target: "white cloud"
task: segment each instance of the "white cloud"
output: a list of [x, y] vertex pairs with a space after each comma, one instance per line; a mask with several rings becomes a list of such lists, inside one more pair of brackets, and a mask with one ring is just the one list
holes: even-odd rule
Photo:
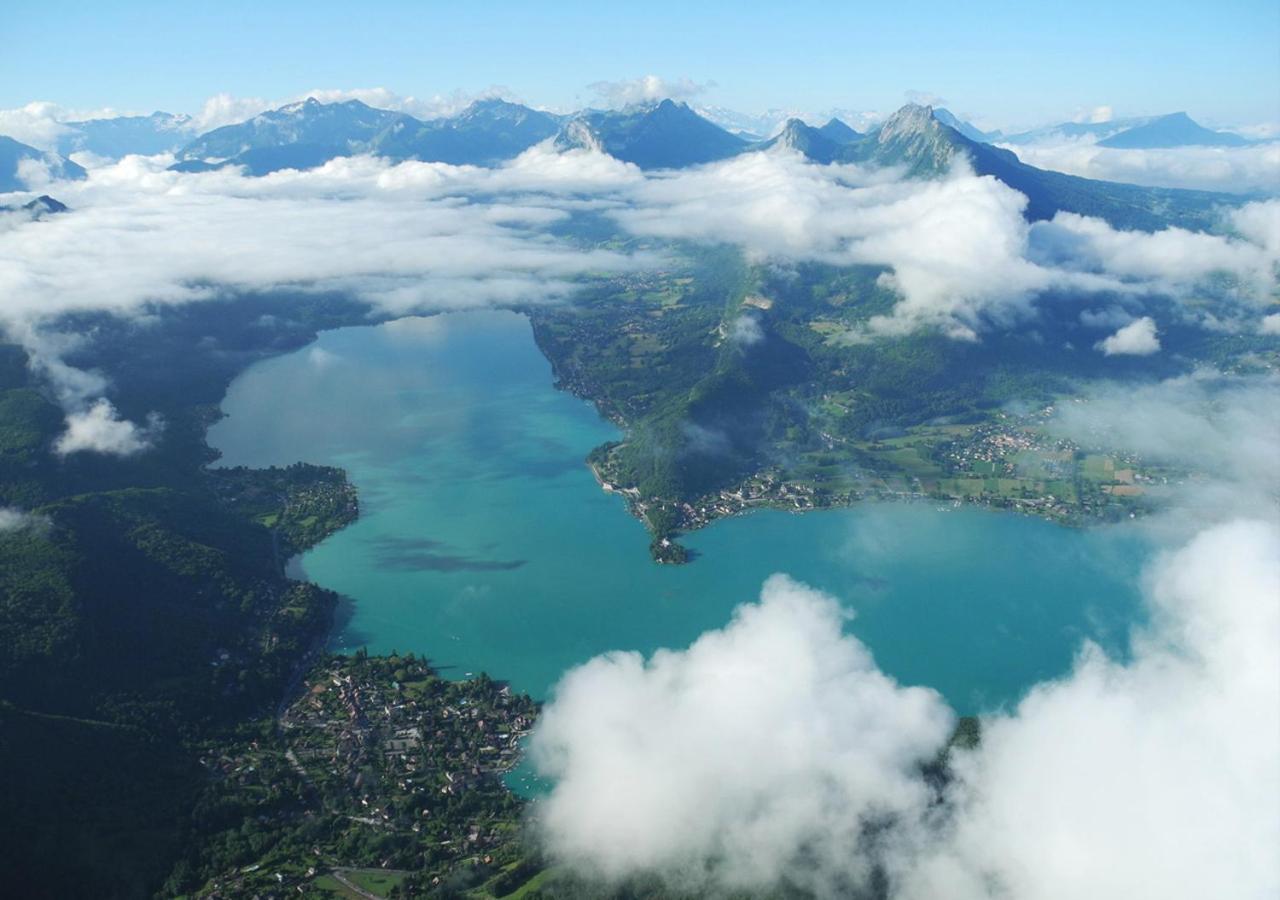
[[70, 130], [61, 124], [61, 109], [54, 104], [45, 102], [32, 102], [22, 107], [10, 109], [0, 109], [0, 135], [8, 136], [20, 142], [46, 151], [54, 148], [60, 136]]
[[734, 343], [744, 347], [750, 347], [760, 343], [765, 339], [765, 335], [758, 319], [754, 315], [744, 314], [736, 318], [732, 323], [729, 329], [729, 339]]
[[1083, 110], [1077, 113], [1072, 117], [1072, 121], [1079, 123], [1100, 124], [1110, 122], [1114, 117], [1114, 111], [1112, 107], [1108, 105], [1101, 105], [1087, 110]]
[[[415, 162], [396, 166], [367, 157], [339, 159], [311, 172], [288, 171], [253, 180], [230, 170], [192, 176], [163, 170], [164, 160], [133, 157], [94, 172], [86, 183], [63, 185], [60, 193], [76, 212], [0, 234], [0, 290], [13, 299], [1, 313], [6, 321], [48, 320], [68, 311], [99, 309], [129, 314], [149, 303], [177, 303], [213, 297], [219, 289], [264, 289], [278, 286], [347, 288], [397, 311], [417, 302], [425, 308], [445, 308], [482, 302], [490, 292], [503, 301], [564, 295], [570, 278], [592, 269], [630, 269], [636, 261], [615, 253], [577, 250], [543, 235], [544, 227], [567, 214], [548, 194], [569, 194], [595, 184], [608, 188], [639, 176], [631, 168], [610, 160], [565, 158], [539, 150], [498, 171]], [[476, 198], [480, 192], [525, 192], [526, 196]]]
[[39, 190], [45, 188], [54, 181], [49, 162], [45, 159], [31, 158], [25, 158], [18, 161], [16, 168], [16, 178], [30, 190]]
[[1262, 334], [1269, 335], [1280, 335], [1280, 313], [1272, 313], [1263, 317], [1260, 323], [1259, 329]]
[[342, 356], [318, 346], [308, 349], [307, 358], [310, 364], [316, 369], [321, 371], [333, 368], [342, 361]]
[[707, 882], [744, 887], [769, 883], [784, 869], [803, 879], [802, 857], [824, 876], [846, 867], [848, 852], [862, 844], [866, 818], [925, 809], [929, 796], [914, 766], [930, 758], [952, 728], [952, 715], [934, 691], [900, 686], [879, 671], [864, 645], [841, 632], [845, 615], [835, 600], [778, 575], [765, 583], [759, 603], [740, 606], [727, 628], [707, 633], [686, 650], [658, 652], [647, 661], [632, 652], [602, 656], [566, 674], [541, 718], [530, 749], [539, 770], [558, 779], [552, 794], [538, 805], [537, 823], [554, 855], [598, 876], [619, 877], [635, 872], [661, 871], [697, 890]]
[[687, 78], [665, 79], [655, 75], [647, 75], [636, 78], [616, 81], [598, 81], [587, 86], [609, 107], [623, 107], [633, 104], [667, 99], [686, 101], [703, 93], [714, 84], [699, 83]]
[[237, 97], [225, 92], [209, 96], [192, 118], [192, 128], [194, 132], [201, 133], [225, 126], [239, 123], [247, 120], [258, 114], [281, 104], [254, 97]]
[[1275, 497], [1280, 496], [1280, 416], [1280, 377], [1231, 377], [1206, 369], [1151, 384], [1116, 383], [1096, 385], [1070, 401], [1061, 403], [1049, 425], [1053, 432], [1086, 447], [1136, 454], [1144, 460], [1187, 473], [1187, 478], [1173, 487], [1148, 486], [1148, 490], [1160, 491], [1175, 502], [1150, 522], [1164, 540], [1183, 540], [1206, 523], [1241, 515], [1265, 517], [1274, 515]]
[[1037, 223], [1033, 230], [1034, 247], [1043, 262], [1108, 273], [1130, 281], [1138, 281], [1163, 291], [1178, 291], [1216, 273], [1230, 273], [1245, 280], [1244, 290], [1255, 300], [1265, 300], [1276, 285], [1276, 267], [1280, 260], [1280, 200], [1253, 202], [1230, 212], [1224, 221], [1235, 229], [1235, 237], [1191, 231], [1174, 227], [1153, 233], [1117, 230], [1102, 220], [1060, 211], [1051, 222]]
[[1208, 528], [1186, 546], [1158, 561], [1148, 577], [1152, 624], [1134, 634], [1132, 661], [1109, 660], [1096, 646], [1085, 645], [1070, 677], [1037, 687], [1010, 715], [986, 719], [980, 751], [960, 759], [959, 808], [944, 840], [904, 867], [902, 896], [1042, 900], [1074, 898], [1261, 898], [1280, 892], [1280, 678], [1280, 529], [1260, 521], [1238, 521]]
[[977, 176], [960, 165], [945, 179], [900, 181], [892, 172], [867, 170], [854, 166], [814, 166], [795, 153], [749, 153], [718, 164], [644, 179], [625, 193], [632, 204], [613, 213], [623, 226], [641, 235], [739, 243], [757, 258], [815, 259], [835, 264], [874, 264], [890, 268], [883, 282], [902, 296], [892, 315], [870, 320], [872, 332], [898, 333], [933, 324], [955, 336], [973, 338], [985, 328], [1004, 325], [1033, 314], [1034, 297], [1052, 287], [1083, 293], [1099, 291], [1185, 294], [1215, 273], [1228, 272], [1242, 280], [1235, 293], [1246, 304], [1268, 297], [1274, 288], [1280, 251], [1280, 201], [1250, 204], [1233, 214], [1236, 236], [1210, 235], [1172, 228], [1155, 233], [1120, 231], [1100, 220], [1061, 212], [1053, 221], [1028, 224], [1022, 216], [1026, 198], [993, 178]]
[[0, 535], [32, 527], [41, 527], [47, 522], [44, 518], [14, 507], [0, 506]]
[[66, 430], [55, 443], [55, 452], [62, 456], [83, 452], [92, 452], [120, 456], [134, 455], [151, 447], [154, 438], [162, 428], [158, 418], [152, 417], [145, 428], [140, 428], [132, 422], [121, 419], [113, 405], [107, 399], [99, 399], [86, 409], [68, 413], [66, 420]]
[[1253, 140], [1266, 141], [1280, 139], [1280, 123], [1275, 121], [1231, 126], [1225, 126], [1223, 130], [1227, 130]]
[[1098, 343], [1097, 348], [1106, 356], [1120, 355], [1145, 356], [1151, 355], [1159, 351], [1161, 347], [1154, 320], [1149, 317], [1142, 317], [1120, 328], [1113, 334]]
[[752, 153], [715, 165], [648, 180], [631, 192], [635, 205], [614, 214], [627, 229], [640, 234], [740, 243], [755, 257], [817, 259], [837, 264], [869, 263], [892, 267], [885, 281], [904, 295], [893, 319], [879, 319], [872, 325], [882, 330], [906, 330], [924, 323], [938, 323], [972, 334], [980, 315], [1015, 316], [1025, 312], [1027, 295], [1050, 284], [1047, 274], [1024, 258], [1028, 227], [1021, 214], [1026, 198], [996, 181], [961, 171], [941, 180], [899, 181], [892, 172], [866, 170], [853, 166], [814, 166], [796, 155]]
[[1280, 142], [1233, 147], [1206, 147], [1198, 146], [1163, 149], [1112, 149], [1098, 146], [1091, 137], [1076, 139], [1053, 139], [1038, 143], [1006, 146], [1024, 162], [1037, 167], [1100, 180], [1153, 186], [1274, 195], [1280, 182]]
[[907, 103], [911, 103], [935, 107], [944, 107], [948, 105], [947, 100], [940, 95], [929, 91], [913, 90], [908, 90], [904, 92], [904, 98]]

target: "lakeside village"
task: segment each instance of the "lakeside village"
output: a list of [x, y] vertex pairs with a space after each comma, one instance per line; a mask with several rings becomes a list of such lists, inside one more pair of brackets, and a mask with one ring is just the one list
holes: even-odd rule
[[334, 656], [316, 666], [305, 679], [298, 696], [281, 710], [273, 734], [252, 739], [237, 748], [212, 748], [200, 761], [212, 777], [220, 802], [234, 796], [260, 825], [272, 825], [294, 834], [265, 851], [223, 860], [222, 872], [199, 893], [204, 897], [293, 896], [316, 889], [342, 894], [353, 869], [378, 870], [388, 879], [428, 892], [453, 879], [475, 883], [500, 872], [520, 854], [518, 841], [522, 803], [501, 780], [520, 760], [520, 743], [531, 731], [538, 711], [536, 702], [483, 675], [462, 682], [442, 678], [423, 660], [412, 655], [372, 657], [362, 651], [352, 656]]
[[[943, 510], [969, 503], [1042, 517], [1071, 527], [1141, 515], [1148, 511], [1150, 493], [1187, 475], [1153, 465], [1132, 454], [1088, 450], [1075, 442], [1048, 435], [1042, 426], [1055, 413], [1052, 405], [1030, 416], [996, 415], [991, 421], [972, 425], [918, 426], [895, 437], [857, 442], [822, 432], [823, 451], [802, 454], [800, 463], [789, 468], [767, 467], [732, 487], [688, 501], [644, 496], [637, 487], [618, 484], [608, 457], [589, 466], [604, 490], [624, 497], [631, 512], [652, 527], [654, 510], [681, 531], [697, 530], [717, 520], [762, 507], [797, 511], [848, 506], [860, 501], [894, 500], [943, 503]], [[655, 534], [651, 550], [657, 562], [680, 563], [689, 558], [672, 533]]]

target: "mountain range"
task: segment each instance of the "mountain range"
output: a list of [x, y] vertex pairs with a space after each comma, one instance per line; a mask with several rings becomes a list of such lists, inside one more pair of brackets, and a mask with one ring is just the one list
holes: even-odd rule
[[[52, 150], [64, 158], [83, 151], [112, 161], [131, 154], [175, 153], [179, 171], [201, 171], [226, 165], [242, 165], [252, 174], [317, 165], [336, 156], [370, 152], [390, 159], [492, 165], [512, 158], [532, 145], [557, 135], [560, 147], [597, 146], [643, 168], [689, 165], [750, 145], [792, 144], [807, 132], [782, 136], [796, 121], [841, 144], [858, 135], [846, 121], [866, 122], [871, 114], [852, 112], [830, 114], [826, 126], [810, 126], [817, 118], [775, 109], [754, 117], [718, 107], [694, 107], [668, 100], [620, 110], [586, 110], [565, 117], [498, 99], [479, 100], [457, 115], [424, 121], [402, 112], [374, 108], [358, 101], [326, 103], [310, 98], [259, 114], [246, 121], [198, 134], [191, 117], [164, 112], [64, 122]], [[1016, 146], [1047, 141], [1091, 139], [1100, 146], [1119, 149], [1151, 149], [1190, 146], [1243, 146], [1253, 142], [1239, 135], [1205, 128], [1182, 112], [1159, 116], [1116, 119], [1095, 123], [1065, 122], [1021, 132], [985, 131], [944, 108], [935, 108], [933, 117], [972, 141]], [[672, 147], [669, 135], [686, 130], [701, 131], [688, 147]], [[816, 159], [823, 152], [814, 146], [809, 155]]]
[[915, 177], [934, 177], [948, 170], [961, 157], [979, 175], [992, 176], [1027, 196], [1026, 216], [1032, 220], [1048, 219], [1061, 210], [1099, 217], [1118, 227], [1154, 230], [1173, 224], [1191, 228], [1210, 227], [1221, 204], [1232, 202], [1230, 196], [1214, 193], [1144, 187], [1093, 180], [1035, 168], [1020, 161], [1013, 151], [971, 139], [941, 120], [930, 107], [908, 104], [871, 132], [838, 145], [819, 130], [793, 119], [778, 137], [761, 146], [784, 146], [818, 163], [844, 162], [898, 167]]
[[1022, 145], [1055, 140], [1094, 139], [1098, 146], [1119, 149], [1157, 149], [1190, 146], [1243, 146], [1252, 142], [1237, 134], [1211, 130], [1198, 124], [1183, 111], [1162, 116], [1115, 119], [1097, 123], [1068, 122], [1008, 135], [993, 131], [980, 138], [966, 132], [968, 137], [1012, 145]]
[[[1226, 195], [1114, 184], [1039, 169], [1021, 162], [1013, 152], [990, 143], [1018, 139], [980, 130], [945, 111], [909, 103], [865, 135], [835, 117], [819, 128], [792, 117], [774, 137], [752, 142], [713, 123], [685, 103], [666, 100], [615, 110], [587, 110], [565, 117], [498, 99], [478, 100], [456, 116], [423, 121], [402, 112], [373, 108], [357, 100], [324, 104], [312, 97], [197, 136], [178, 151], [175, 170], [196, 172], [241, 165], [250, 175], [318, 166], [333, 158], [368, 153], [396, 161], [413, 160], [489, 166], [511, 159], [538, 143], [551, 140], [557, 149], [591, 148], [646, 170], [680, 168], [726, 159], [747, 151], [786, 150], [820, 164], [843, 163], [896, 167], [913, 177], [934, 177], [948, 170], [961, 157], [977, 174], [995, 177], [1028, 197], [1027, 218], [1043, 220], [1062, 210], [1104, 218], [1115, 226], [1151, 230], [1171, 224], [1200, 228], [1212, 224], [1218, 206], [1232, 199]], [[1112, 124], [1101, 144], [1120, 147], [1173, 146], [1178, 141], [1233, 143], [1244, 139], [1203, 129], [1183, 113], [1154, 119]], [[146, 117], [80, 123], [81, 147], [119, 153], [133, 139], [159, 142], [180, 134], [186, 120], [157, 113]], [[70, 160], [0, 137], [0, 190], [21, 190], [16, 168], [21, 160], [38, 159], [62, 177], [84, 177], [84, 170]], [[1103, 135], [1102, 125], [1060, 125], [1063, 134]]]
[[497, 99], [478, 100], [456, 116], [423, 121], [404, 113], [373, 108], [357, 100], [326, 104], [312, 98], [263, 113], [245, 122], [214, 129], [181, 148], [174, 169], [181, 171], [204, 171], [229, 165], [244, 166], [250, 174], [260, 175], [286, 168], [311, 168], [338, 157], [367, 153], [398, 161], [411, 160], [457, 164], [491, 165], [513, 158], [535, 144], [554, 136], [560, 129], [561, 117]]
[[847, 146], [864, 137], [836, 118], [821, 127], [810, 126], [796, 117], [788, 121], [778, 135], [753, 147], [753, 149], [769, 150], [782, 148], [799, 153], [811, 161], [826, 164], [840, 160]]
[[455, 164], [491, 165], [513, 158], [530, 147], [557, 134], [563, 117], [499, 99], [484, 99], [473, 103], [456, 116], [421, 122], [415, 119], [398, 123], [377, 136], [367, 145], [370, 153], [396, 160], [414, 159], [422, 161]]
[[380, 135], [397, 127], [408, 127], [417, 120], [403, 113], [373, 108], [357, 100], [326, 104], [310, 98], [256, 115], [245, 122], [220, 127], [198, 137], [180, 150], [174, 169], [180, 171], [204, 171], [228, 165], [243, 165], [253, 176], [287, 168], [312, 168], [333, 158], [365, 152], [368, 144]]

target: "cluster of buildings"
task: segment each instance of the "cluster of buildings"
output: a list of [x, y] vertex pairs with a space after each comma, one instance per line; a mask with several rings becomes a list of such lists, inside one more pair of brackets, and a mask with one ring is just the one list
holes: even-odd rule
[[520, 742], [531, 729], [537, 712], [534, 702], [487, 678], [455, 683], [435, 676], [423, 661], [394, 657], [339, 662], [312, 680], [304, 694], [281, 716], [280, 727], [301, 775], [321, 786], [328, 801], [349, 807], [351, 813], [386, 825], [420, 832], [440, 804], [484, 785], [497, 785], [499, 777], [519, 763]]

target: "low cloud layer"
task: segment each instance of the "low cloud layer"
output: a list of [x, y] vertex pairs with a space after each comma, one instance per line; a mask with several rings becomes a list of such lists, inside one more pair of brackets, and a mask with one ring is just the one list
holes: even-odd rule
[[[129, 312], [146, 303], [180, 303], [211, 296], [220, 288], [233, 290], [282, 286], [350, 289], [390, 309], [459, 307], [496, 300], [536, 299], [565, 293], [565, 279], [595, 268], [628, 269], [628, 260], [616, 254], [579, 252], [544, 236], [543, 229], [566, 216], [564, 210], [538, 197], [469, 199], [478, 192], [574, 189], [593, 178], [590, 168], [569, 174], [556, 156], [547, 152], [497, 172], [417, 162], [394, 166], [369, 158], [338, 159], [312, 172], [286, 171], [255, 180], [230, 171], [191, 176], [165, 171], [163, 162], [133, 157], [95, 173], [85, 185], [64, 185], [60, 193], [76, 212], [9, 231], [0, 238], [0, 291], [15, 299], [3, 311], [8, 320], [89, 309]], [[603, 180], [630, 177], [621, 164], [602, 173]]]
[[1219, 272], [1242, 278], [1237, 299], [1257, 307], [1270, 300], [1280, 259], [1280, 201], [1255, 202], [1229, 214], [1233, 235], [1213, 235], [1172, 228], [1156, 233], [1117, 230], [1101, 220], [1062, 212], [1051, 221], [1029, 224], [1023, 217], [1026, 197], [993, 178], [977, 176], [962, 166], [942, 180], [911, 180], [854, 166], [815, 166], [790, 153], [756, 153], [699, 169], [647, 179], [629, 189], [630, 205], [614, 214], [623, 226], [635, 233], [660, 237], [737, 242], [758, 258], [811, 259], [837, 264], [872, 264], [890, 268], [882, 282], [902, 296], [892, 315], [870, 320], [870, 332], [899, 333], [934, 324], [957, 337], [975, 338], [982, 330], [1029, 318], [1038, 294], [1052, 288], [1083, 294], [1106, 291], [1131, 295], [1188, 293]]
[[600, 153], [539, 146], [493, 169], [357, 157], [336, 159], [310, 172], [284, 171], [253, 179], [231, 169], [193, 175], [168, 171], [166, 157], [133, 157], [93, 169], [88, 180], [49, 187], [74, 212], [31, 222], [6, 221], [0, 232], [0, 326], [25, 344], [76, 413], [88, 409], [102, 386], [62, 365], [50, 324], [63, 313], [100, 309], [129, 317], [157, 305], [212, 299], [241, 290], [280, 289], [346, 291], [391, 314], [565, 300], [589, 273], [654, 266], [657, 256], [588, 249], [548, 235], [548, 228], [585, 209], [612, 218], [621, 229], [643, 237], [739, 244], [752, 259], [884, 266], [882, 284], [900, 297], [891, 313], [870, 319], [853, 340], [933, 326], [963, 340], [1034, 317], [1040, 294], [1051, 289], [1084, 295], [1102, 291], [1131, 298], [1114, 330], [1143, 317], [1142, 296], [1190, 295], [1210, 286], [1223, 297], [1215, 312], [1231, 311], [1233, 327], [1264, 330], [1265, 305], [1274, 294], [1280, 249], [1280, 200], [1250, 204], [1230, 214], [1227, 234], [1200, 234], [1172, 228], [1155, 234], [1118, 231], [1100, 220], [1063, 213], [1050, 222], [1026, 223], [1022, 194], [960, 166], [946, 178], [905, 180], [896, 171], [814, 165], [791, 153], [754, 153], [686, 171], [649, 174]]
[[209, 300], [237, 291], [278, 289], [346, 291], [391, 314], [558, 300], [572, 293], [575, 279], [593, 271], [625, 271], [647, 263], [642, 259], [605, 251], [580, 250], [546, 235], [546, 228], [570, 215], [577, 192], [611, 190], [641, 177], [632, 167], [589, 153], [558, 155], [542, 148], [499, 170], [420, 163], [391, 164], [367, 157], [336, 160], [312, 172], [287, 171], [254, 180], [231, 170], [190, 176], [166, 170], [167, 159], [134, 157], [94, 170], [86, 182], [59, 184], [56, 192], [74, 212], [5, 228], [0, 234], [0, 327], [30, 350], [36, 368], [52, 379], [72, 414], [63, 452], [114, 448], [131, 453], [146, 445], [123, 437], [123, 424], [92, 405], [102, 381], [68, 367], [60, 360], [68, 340], [54, 330], [59, 315], [93, 310], [134, 317], [154, 306]]
[[1207, 523], [1242, 515], [1266, 519], [1275, 516], [1280, 487], [1280, 378], [1274, 375], [1246, 377], [1223, 375], [1208, 369], [1150, 384], [1099, 384], [1071, 401], [1060, 404], [1048, 427], [1057, 435], [1086, 447], [1115, 452], [1131, 452], [1150, 462], [1184, 473], [1178, 484], [1163, 487], [1167, 509], [1149, 523], [1164, 540], [1183, 540]]
[[1007, 146], [1026, 163], [1038, 167], [1094, 179], [1152, 186], [1243, 193], [1259, 192], [1274, 195], [1280, 182], [1280, 141], [1240, 147], [1185, 147], [1165, 149], [1116, 149], [1100, 147], [1090, 138], [1073, 140], [1059, 140]]
[[413, 309], [414, 303], [508, 301], [526, 290], [537, 296], [563, 296], [567, 280], [584, 271], [634, 264], [616, 253], [584, 253], [545, 236], [545, 227], [588, 205], [602, 210], [638, 236], [738, 243], [755, 257], [886, 266], [885, 282], [902, 296], [892, 316], [872, 323], [873, 330], [900, 331], [931, 323], [963, 336], [1031, 314], [1036, 294], [1049, 288], [1130, 293], [1189, 291], [1214, 273], [1231, 273], [1243, 282], [1236, 293], [1260, 304], [1270, 299], [1280, 254], [1280, 200], [1250, 204], [1232, 214], [1233, 235], [1211, 235], [1171, 229], [1153, 234], [1118, 231], [1100, 220], [1066, 213], [1032, 226], [1021, 217], [1026, 198], [993, 179], [961, 170], [939, 180], [906, 180], [853, 166], [815, 166], [792, 154], [752, 154], [693, 170], [649, 176], [602, 154], [537, 147], [497, 170], [412, 162], [396, 165], [366, 157], [338, 159], [310, 172], [283, 171], [257, 180], [228, 170], [192, 176], [165, 171], [163, 159], [132, 158], [94, 171], [86, 183], [59, 185], [59, 193], [77, 212], [0, 234], [0, 289], [18, 300], [3, 311], [6, 318], [88, 308], [130, 309], [144, 302], [180, 302], [209, 295], [212, 285], [230, 288], [312, 284], [341, 287], [346, 280], [389, 308]]

